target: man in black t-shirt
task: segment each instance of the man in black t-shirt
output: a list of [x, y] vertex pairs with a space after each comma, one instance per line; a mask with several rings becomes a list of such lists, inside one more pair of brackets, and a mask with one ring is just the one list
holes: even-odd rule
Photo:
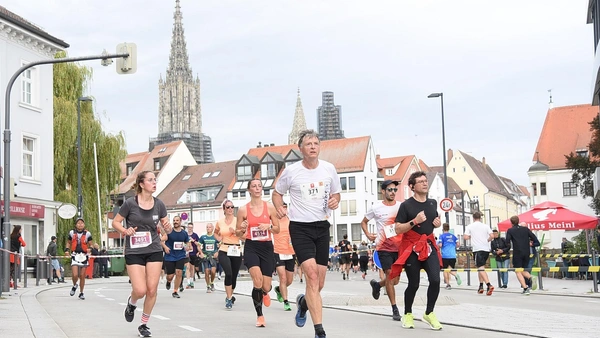
[[352, 248], [351, 243], [346, 239], [348, 238], [347, 234], [343, 234], [343, 240], [339, 242], [340, 254], [339, 258], [342, 272], [344, 281], [346, 277], [350, 280], [349, 271], [351, 260], [351, 256]]
[[[534, 246], [540, 246], [539, 240], [537, 238], [526, 225], [522, 226], [519, 225], [519, 220], [518, 216], [512, 216], [510, 219], [512, 226], [511, 228], [507, 230], [506, 237], [506, 241], [510, 243], [513, 250], [513, 268], [528, 268], [530, 257], [530, 241], [532, 241]], [[518, 279], [523, 289], [522, 294], [529, 295], [530, 291], [534, 284], [532, 277], [529, 271], [519, 272], [515, 271]]]

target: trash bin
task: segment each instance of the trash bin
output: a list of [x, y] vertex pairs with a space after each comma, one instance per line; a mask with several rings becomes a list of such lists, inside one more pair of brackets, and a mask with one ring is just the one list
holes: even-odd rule
[[[110, 267], [108, 269], [109, 273], [114, 276], [115, 275], [123, 275], [123, 274], [125, 270], [125, 261], [124, 257], [110, 257], [109, 260]], [[108, 254], [112, 256], [113, 255], [122, 255], [123, 253], [123, 249], [117, 248], [116, 249], [112, 249], [108, 250]]]
[[47, 279], [48, 277], [48, 264], [47, 259], [43, 258], [38, 258], [36, 264], [37, 269], [36, 273], [35, 277], [41, 279]]
[[494, 269], [497, 268], [497, 262], [495, 258], [495, 257], [490, 256], [489, 261], [490, 259], [490, 268]]

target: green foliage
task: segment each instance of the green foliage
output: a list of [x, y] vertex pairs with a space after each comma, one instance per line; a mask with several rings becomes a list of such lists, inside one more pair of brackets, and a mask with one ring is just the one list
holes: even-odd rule
[[600, 121], [597, 115], [591, 122], [589, 122], [592, 133], [592, 138], [588, 146], [589, 150], [589, 156], [580, 156], [574, 153], [573, 152], [566, 156], [566, 164], [567, 168], [573, 169], [572, 180], [579, 188], [581, 194], [584, 198], [591, 197], [592, 201], [589, 205], [594, 211], [596, 215], [600, 215], [600, 200], [594, 196], [593, 185], [593, 180], [596, 167], [600, 167]]
[[[582, 231], [576, 236], [572, 238], [572, 246], [568, 247], [568, 253], [573, 254], [587, 253], [587, 244], [586, 239], [587, 231]], [[595, 237], [595, 230], [588, 236], [591, 236], [590, 239], [592, 246], [596, 251], [596, 252], [600, 252], [600, 247], [599, 249], [598, 243]]]
[[[54, 64], [54, 196], [56, 201], [77, 205], [77, 99], [83, 95], [88, 84], [92, 79], [92, 70], [86, 67], [75, 63]], [[105, 133], [93, 110], [93, 102], [81, 102], [81, 160], [83, 211], [87, 229], [91, 232], [94, 240], [99, 242], [99, 225], [93, 145], [96, 144], [98, 160], [98, 175], [99, 179], [102, 222], [105, 222], [105, 214], [110, 208], [108, 195], [116, 188], [120, 178], [120, 168], [119, 164], [126, 156], [125, 142], [123, 133], [113, 135]], [[68, 233], [74, 226], [74, 219], [64, 220], [59, 218], [57, 228], [58, 246], [61, 253], [68, 244], [67, 237]], [[65, 52], [56, 54], [56, 58], [65, 57]], [[102, 224], [105, 230], [106, 224]]]

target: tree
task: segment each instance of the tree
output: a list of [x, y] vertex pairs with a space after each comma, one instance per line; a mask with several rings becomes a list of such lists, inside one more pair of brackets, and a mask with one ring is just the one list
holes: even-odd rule
[[[77, 99], [83, 95], [86, 88], [93, 75], [91, 69], [76, 63], [53, 64], [54, 98], [54, 200], [77, 205], [77, 151], [76, 147], [77, 127]], [[119, 163], [126, 158], [125, 140], [122, 132], [115, 135], [105, 133], [99, 120], [94, 113], [92, 103], [81, 103], [81, 160], [83, 211], [87, 229], [91, 232], [94, 239], [99, 241], [98, 202], [97, 204], [95, 169], [93, 147], [95, 142], [97, 149], [101, 215], [105, 215], [110, 207], [108, 194], [117, 188], [120, 178], [120, 168]], [[57, 228], [57, 242], [62, 251], [62, 245], [68, 245], [67, 240], [68, 231], [74, 227], [74, 219], [64, 220], [59, 218]], [[56, 58], [66, 57], [66, 52], [58, 52]]]
[[589, 122], [592, 133], [592, 137], [588, 146], [589, 150], [589, 155], [583, 156], [572, 152], [566, 156], [566, 164], [567, 168], [573, 169], [572, 182], [577, 185], [583, 198], [591, 197], [592, 201], [589, 205], [594, 211], [596, 215], [600, 215], [600, 199], [595, 197], [593, 186], [593, 180], [596, 168], [600, 166], [600, 121], [597, 115], [591, 122]]

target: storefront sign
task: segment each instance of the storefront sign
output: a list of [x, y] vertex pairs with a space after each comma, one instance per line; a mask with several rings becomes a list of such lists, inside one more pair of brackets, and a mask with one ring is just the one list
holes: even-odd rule
[[[44, 218], [45, 214], [45, 208], [43, 205], [31, 204], [19, 202], [10, 202], [10, 216], [13, 217], [29, 218], [33, 218], [37, 219]], [[2, 214], [4, 214], [4, 201], [0, 201]]]

